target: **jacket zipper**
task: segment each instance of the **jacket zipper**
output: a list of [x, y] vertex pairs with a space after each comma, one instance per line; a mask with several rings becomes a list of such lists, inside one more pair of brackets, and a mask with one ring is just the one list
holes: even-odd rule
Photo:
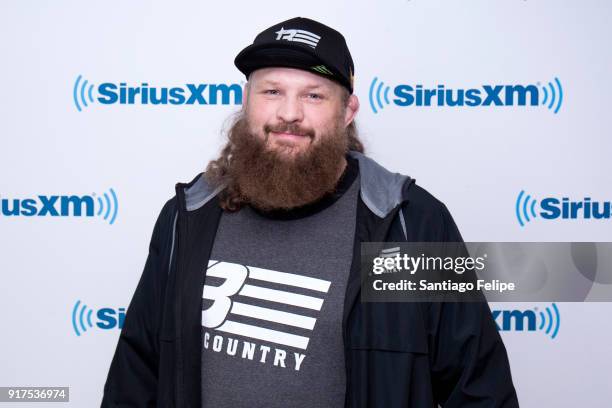
[[175, 366], [175, 400], [176, 408], [184, 407], [184, 401], [182, 377], [182, 340], [181, 331], [182, 327], [181, 310], [181, 298], [179, 293], [181, 286], [180, 274], [182, 269], [181, 254], [181, 240], [180, 238], [184, 217], [180, 217], [182, 212], [184, 216], [183, 204], [185, 200], [183, 190], [181, 183], [177, 183], [175, 187], [177, 199], [176, 252], [175, 250], [176, 262], [175, 276], [176, 282], [175, 287], [174, 300], [175, 340], [176, 353]]

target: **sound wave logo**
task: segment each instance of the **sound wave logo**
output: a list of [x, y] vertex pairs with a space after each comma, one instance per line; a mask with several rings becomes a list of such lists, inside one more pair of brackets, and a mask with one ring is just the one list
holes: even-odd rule
[[82, 75], [79, 75], [76, 80], [74, 85], [73, 92], [73, 99], [76, 107], [79, 112], [82, 111], [82, 107], [88, 107], [88, 99], [90, 104], [94, 102], [93, 93], [94, 84], [88, 84], [88, 80], [83, 80], [81, 83]]
[[96, 196], [96, 193], [91, 194], [93, 198], [97, 198], [97, 204], [98, 210], [96, 215], [101, 217], [105, 220], [109, 222], [110, 225], [114, 224], [118, 211], [118, 202], [117, 197], [113, 188], [109, 188], [109, 193], [103, 193], [104, 201], [101, 196]]
[[79, 336], [90, 328], [93, 328], [92, 318], [93, 310], [89, 308], [84, 303], [83, 305], [79, 299], [75, 304], [72, 313], [72, 324], [75, 334]]
[[[106, 330], [113, 329], [122, 329], [126, 313], [125, 307], [113, 308], [109, 307], [99, 308], [94, 314], [94, 310], [79, 300], [78, 299], [72, 310], [71, 317], [72, 328], [75, 334], [80, 337], [80, 335], [93, 328]], [[95, 315], [95, 321], [92, 320]]]
[[[537, 83], [501, 85], [486, 84], [473, 88], [447, 88], [442, 83], [432, 88], [425, 87], [421, 84], [402, 84], [392, 87], [377, 77], [374, 77], [370, 85], [368, 95], [370, 107], [375, 114], [384, 109], [387, 105], [394, 104], [401, 107], [430, 107], [435, 106], [439, 107], [514, 106], [520, 107], [533, 106], [544, 106], [555, 114], [559, 112], [564, 100], [564, 92], [560, 79], [556, 77], [545, 84]], [[389, 98], [391, 92], [393, 99]]]
[[[515, 204], [515, 215], [521, 227], [525, 226], [529, 222], [538, 216], [544, 220], [575, 220], [579, 219], [596, 221], [612, 219], [612, 201], [601, 200], [596, 200], [589, 196], [579, 200], [570, 199], [570, 197], [546, 197], [536, 200], [530, 195], [521, 190], [518, 195]], [[536, 213], [536, 205], [538, 208], [538, 213]]]
[[538, 200], [533, 199], [530, 195], [521, 190], [517, 198], [515, 208], [515, 212], [518, 222], [522, 228], [526, 222], [529, 222], [536, 217], [535, 207]]
[[537, 84], [541, 87], [544, 96], [541, 104], [545, 106], [550, 110], [553, 110], [556, 115], [562, 105], [563, 97], [563, 89], [559, 80], [556, 76], [554, 79], [554, 83], [549, 81], [547, 85], [541, 85], [539, 81]]
[[[377, 107], [382, 110], [384, 107], [383, 102], [383, 98], [386, 105], [390, 104], [389, 95], [390, 87], [386, 85], [381, 81], [377, 83], [379, 77], [374, 77], [369, 89], [369, 98], [370, 106], [374, 113], [378, 113]], [[381, 100], [381, 96], [383, 97]]]
[[[560, 326], [560, 316], [558, 308], [555, 303], [552, 303], [552, 307], [545, 307], [545, 314], [543, 311], [539, 311], [540, 323], [538, 330], [543, 331], [553, 339], [557, 336]], [[537, 312], [538, 308], [537, 307], [533, 309]]]
[[498, 330], [501, 331], [540, 331], [555, 340], [560, 328], [560, 315], [559, 310], [556, 304], [552, 302], [551, 306], [547, 306], [543, 311], [536, 307], [531, 310], [493, 310], [492, 315]]

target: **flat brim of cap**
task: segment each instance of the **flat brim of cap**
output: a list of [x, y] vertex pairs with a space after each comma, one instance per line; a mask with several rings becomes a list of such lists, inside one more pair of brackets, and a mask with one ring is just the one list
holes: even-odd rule
[[309, 69], [323, 62], [318, 58], [314, 52], [305, 48], [299, 49], [294, 45], [285, 45], [281, 43], [274, 44], [263, 44], [251, 45], [242, 50], [236, 57], [234, 63], [237, 68], [247, 77], [255, 70], [260, 68], [276, 66], [290, 67], [304, 69]]

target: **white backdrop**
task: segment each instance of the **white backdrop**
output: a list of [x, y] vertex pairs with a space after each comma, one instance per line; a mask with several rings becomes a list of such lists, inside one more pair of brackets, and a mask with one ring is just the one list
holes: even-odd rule
[[[612, 175], [609, 100], [612, 91], [611, 4], [604, 1], [470, 1], [454, 2], [403, 0], [298, 3], [282, 1], [234, 2], [111, 1], [2, 2], [0, 6], [1, 105], [0, 190], [0, 316], [3, 327], [0, 343], [0, 386], [70, 386], [71, 407], [97, 407], [119, 331], [115, 318], [127, 306], [143, 268], [153, 224], [164, 202], [173, 195], [175, 182], [191, 180], [220, 149], [224, 119], [239, 108], [239, 100], [226, 104], [104, 104], [99, 101], [101, 84], [185, 88], [187, 84], [244, 84], [244, 78], [233, 65], [234, 56], [267, 26], [295, 16], [311, 17], [344, 33], [356, 64], [356, 93], [362, 101], [358, 121], [369, 154], [390, 169], [410, 175], [449, 207], [466, 241], [612, 241], [612, 219], [533, 219], [521, 227], [514, 209], [521, 189], [538, 200], [548, 197], [610, 201]], [[610, 303], [558, 303], [557, 336], [543, 330], [502, 330], [521, 405], [527, 407], [608, 407], [612, 402]], [[398, 106], [393, 100], [396, 85], [420, 85], [426, 88], [483, 89], [483, 85], [533, 85], [538, 91], [537, 106]], [[61, 201], [71, 195], [91, 197], [93, 216], [76, 216], [73, 211], [61, 211]], [[502, 304], [491, 305], [498, 310], [544, 310], [552, 304]], [[383, 82], [380, 106], [374, 93], [371, 107], [370, 90], [374, 77]], [[57, 195], [56, 216], [42, 208]], [[20, 215], [6, 215], [19, 199]], [[548, 107], [553, 87], [556, 103]], [[387, 105], [383, 93], [390, 86]]]

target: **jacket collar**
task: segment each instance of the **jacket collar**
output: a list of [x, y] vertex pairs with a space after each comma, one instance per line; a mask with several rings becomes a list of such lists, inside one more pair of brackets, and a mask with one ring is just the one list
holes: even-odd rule
[[[402, 186], [412, 179], [408, 176], [391, 172], [372, 159], [357, 151], [349, 151], [349, 155], [358, 160], [360, 177], [360, 197], [372, 213], [381, 218], [385, 218], [396, 206], [402, 202]], [[183, 188], [185, 200], [183, 204], [186, 211], [193, 211], [199, 209], [216, 196], [224, 189], [224, 185], [215, 187], [210, 185], [203, 176], [204, 172], [200, 174], [189, 183], [185, 184], [179, 183], [178, 187]]]

